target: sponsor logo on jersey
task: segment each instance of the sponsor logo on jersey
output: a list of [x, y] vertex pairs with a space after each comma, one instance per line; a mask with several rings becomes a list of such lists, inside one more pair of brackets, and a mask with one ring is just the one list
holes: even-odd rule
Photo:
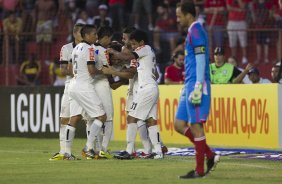
[[94, 61], [95, 60], [94, 53], [94, 48], [90, 48], [88, 49], [89, 51], [89, 57], [90, 61]]

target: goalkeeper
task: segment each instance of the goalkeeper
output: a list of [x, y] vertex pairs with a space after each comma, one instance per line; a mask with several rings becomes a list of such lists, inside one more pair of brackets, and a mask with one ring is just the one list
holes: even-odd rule
[[[194, 144], [196, 153], [196, 168], [185, 175], [179, 177], [185, 179], [203, 177], [213, 169], [219, 160], [219, 156], [212, 152], [207, 144], [203, 125], [206, 121], [210, 110], [211, 92], [209, 65], [208, 39], [206, 31], [200, 23], [195, 20], [196, 13], [194, 4], [190, 2], [177, 5], [176, 11], [177, 19], [181, 26], [188, 28], [188, 33], [186, 38], [185, 51], [185, 76], [184, 87], [179, 102], [178, 111], [177, 109], [175, 124], [175, 130], [179, 133], [189, 138], [192, 143]], [[207, 158], [207, 163], [206, 172], [204, 169], [205, 155]]]

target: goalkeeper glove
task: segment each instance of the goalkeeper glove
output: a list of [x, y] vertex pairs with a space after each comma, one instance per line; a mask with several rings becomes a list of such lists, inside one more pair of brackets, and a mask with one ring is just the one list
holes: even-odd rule
[[190, 100], [192, 104], [197, 105], [201, 104], [202, 92], [202, 84], [199, 82], [198, 81], [195, 85], [194, 90], [190, 95]]

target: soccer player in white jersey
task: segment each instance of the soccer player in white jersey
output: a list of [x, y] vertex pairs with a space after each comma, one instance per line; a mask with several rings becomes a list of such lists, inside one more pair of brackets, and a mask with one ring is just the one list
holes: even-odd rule
[[[120, 71], [111, 70], [107, 71], [114, 75], [118, 76], [122, 78], [129, 79], [129, 84], [126, 102], [126, 106], [125, 110], [126, 110], [128, 115], [131, 110], [133, 110], [131, 108], [133, 100], [133, 96], [137, 93], [138, 85], [137, 63], [138, 62], [134, 59], [129, 63], [124, 65], [127, 69]], [[128, 124], [127, 129], [127, 146], [126, 151], [119, 154], [116, 158], [125, 159], [129, 159], [133, 158], [132, 154], [134, 153], [135, 149], [135, 137], [129, 135], [136, 135], [137, 129], [135, 128], [135, 124]], [[142, 143], [144, 147], [144, 153], [148, 155], [149, 154], [151, 153], [151, 143], [149, 139], [146, 123], [145, 122], [141, 120], [137, 122], [137, 125]], [[124, 45], [122, 49], [122, 51], [128, 53], [132, 52], [132, 48], [129, 39], [131, 33], [137, 29], [133, 27], [128, 27], [123, 30], [123, 39]], [[129, 115], [127, 118], [128, 123], [133, 121]], [[104, 69], [107, 70], [107, 68]]]
[[[102, 131], [103, 136], [99, 136], [98, 140], [101, 141], [100, 144], [96, 144], [96, 148], [95, 146], [96, 151], [100, 151], [99, 153], [99, 157], [106, 158], [112, 158], [112, 156], [108, 151], [108, 145], [110, 141], [112, 135], [113, 125], [113, 108], [112, 93], [107, 76], [103, 74], [98, 74], [100, 75], [95, 75], [94, 80], [95, 80], [94, 85], [95, 90], [102, 103], [107, 116], [107, 120], [104, 124]], [[102, 70], [103, 66], [108, 66], [109, 64], [109, 56], [107, 53], [106, 49], [111, 42], [111, 40], [113, 33], [113, 29], [109, 27], [100, 27], [97, 31], [97, 36], [98, 38], [97, 43], [94, 44], [95, 56], [95, 65], [98, 70]], [[99, 145], [103, 146], [100, 148], [97, 146]]]
[[73, 140], [75, 135], [75, 131], [76, 123], [82, 119], [82, 114], [84, 110], [86, 114], [93, 122], [90, 128], [90, 132], [87, 138], [86, 148], [85, 152], [87, 159], [94, 159], [96, 155], [94, 149], [94, 143], [98, 136], [101, 132], [101, 128], [106, 120], [106, 114], [103, 107], [102, 103], [95, 90], [93, 84], [95, 81], [94, 77], [98, 75], [103, 73], [95, 67], [94, 49], [92, 45], [96, 40], [96, 28], [91, 25], [84, 25], [81, 30], [81, 34], [83, 41], [75, 47], [72, 53], [73, 71], [74, 76], [70, 83], [69, 89], [70, 111], [70, 115], [71, 117], [69, 123], [66, 128], [66, 147], [64, 159], [69, 160], [75, 159], [71, 154], [71, 149]]
[[61, 122], [59, 135], [60, 145], [60, 151], [57, 153], [51, 158], [48, 160], [62, 160], [64, 156], [65, 150], [65, 129], [69, 121], [70, 115], [70, 106], [68, 98], [69, 98], [68, 90], [70, 81], [73, 76], [72, 72], [71, 55], [74, 47], [82, 41], [82, 37], [81, 36], [80, 31], [84, 24], [75, 24], [73, 30], [73, 32], [74, 42], [69, 43], [62, 46], [60, 53], [60, 66], [62, 73], [68, 77], [66, 77], [64, 93], [62, 99], [60, 117], [60, 122]]
[[137, 59], [138, 84], [139, 83], [136, 96], [134, 97], [129, 114], [129, 119], [128, 126], [132, 126], [135, 131], [128, 135], [130, 140], [134, 140], [133, 143], [134, 148], [134, 143], [138, 126], [137, 123], [139, 121], [145, 121], [148, 127], [149, 136], [152, 143], [154, 147], [155, 153], [150, 154], [147, 158], [161, 159], [163, 156], [160, 140], [160, 134], [156, 119], [157, 119], [157, 103], [159, 95], [158, 85], [156, 81], [156, 62], [155, 55], [152, 49], [149, 45], [146, 45], [148, 39], [146, 33], [140, 30], [136, 30], [130, 34], [130, 42], [134, 52], [130, 53], [113, 51], [113, 49], [108, 49], [108, 52], [112, 54], [116, 57], [124, 61], [128, 61], [133, 59]]

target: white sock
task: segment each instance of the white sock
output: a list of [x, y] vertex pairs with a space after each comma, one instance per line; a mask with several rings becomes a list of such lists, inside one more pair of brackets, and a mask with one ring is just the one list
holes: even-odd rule
[[[90, 133], [87, 139], [87, 141], [86, 145], [88, 149], [89, 151], [89, 149], [93, 149], [94, 147], [94, 142], [96, 141], [97, 137], [100, 133], [101, 132], [101, 128], [103, 124], [99, 119], [95, 119], [92, 124], [90, 128]], [[97, 145], [100, 146], [100, 145], [99, 141], [95, 142], [99, 144]]]
[[93, 123], [93, 121], [87, 120], [86, 127], [86, 131], [87, 139], [90, 133], [90, 128]]
[[71, 149], [74, 137], [75, 137], [75, 132], [76, 128], [69, 125], [67, 125], [65, 131], [65, 135], [66, 139], [65, 142], [65, 153], [72, 155], [71, 154]]
[[134, 151], [135, 141], [137, 132], [137, 128], [138, 128], [136, 123], [129, 123], [127, 126], [127, 146], [126, 151], [130, 154], [132, 154]]
[[155, 126], [150, 126], [148, 129], [150, 139], [154, 147], [155, 151], [157, 154], [161, 154], [162, 153], [160, 139], [160, 134], [159, 129], [157, 125], [153, 125]]
[[64, 154], [65, 152], [65, 144], [66, 136], [65, 134], [67, 125], [61, 124], [60, 127], [59, 135], [60, 145], [60, 154]]
[[105, 132], [103, 137], [102, 146], [103, 151], [107, 151], [108, 145], [111, 139], [113, 127], [113, 122], [111, 121], [106, 121], [104, 125], [105, 125]]
[[152, 148], [148, 133], [148, 130], [145, 122], [141, 125], [140, 123], [137, 124], [142, 126], [138, 126], [138, 130], [139, 132], [140, 138], [144, 147], [144, 153], [147, 154], [151, 153], [152, 152]]
[[100, 132], [96, 139], [94, 143], [94, 150], [99, 152], [100, 151], [102, 150], [102, 144], [103, 136], [101, 132]]

